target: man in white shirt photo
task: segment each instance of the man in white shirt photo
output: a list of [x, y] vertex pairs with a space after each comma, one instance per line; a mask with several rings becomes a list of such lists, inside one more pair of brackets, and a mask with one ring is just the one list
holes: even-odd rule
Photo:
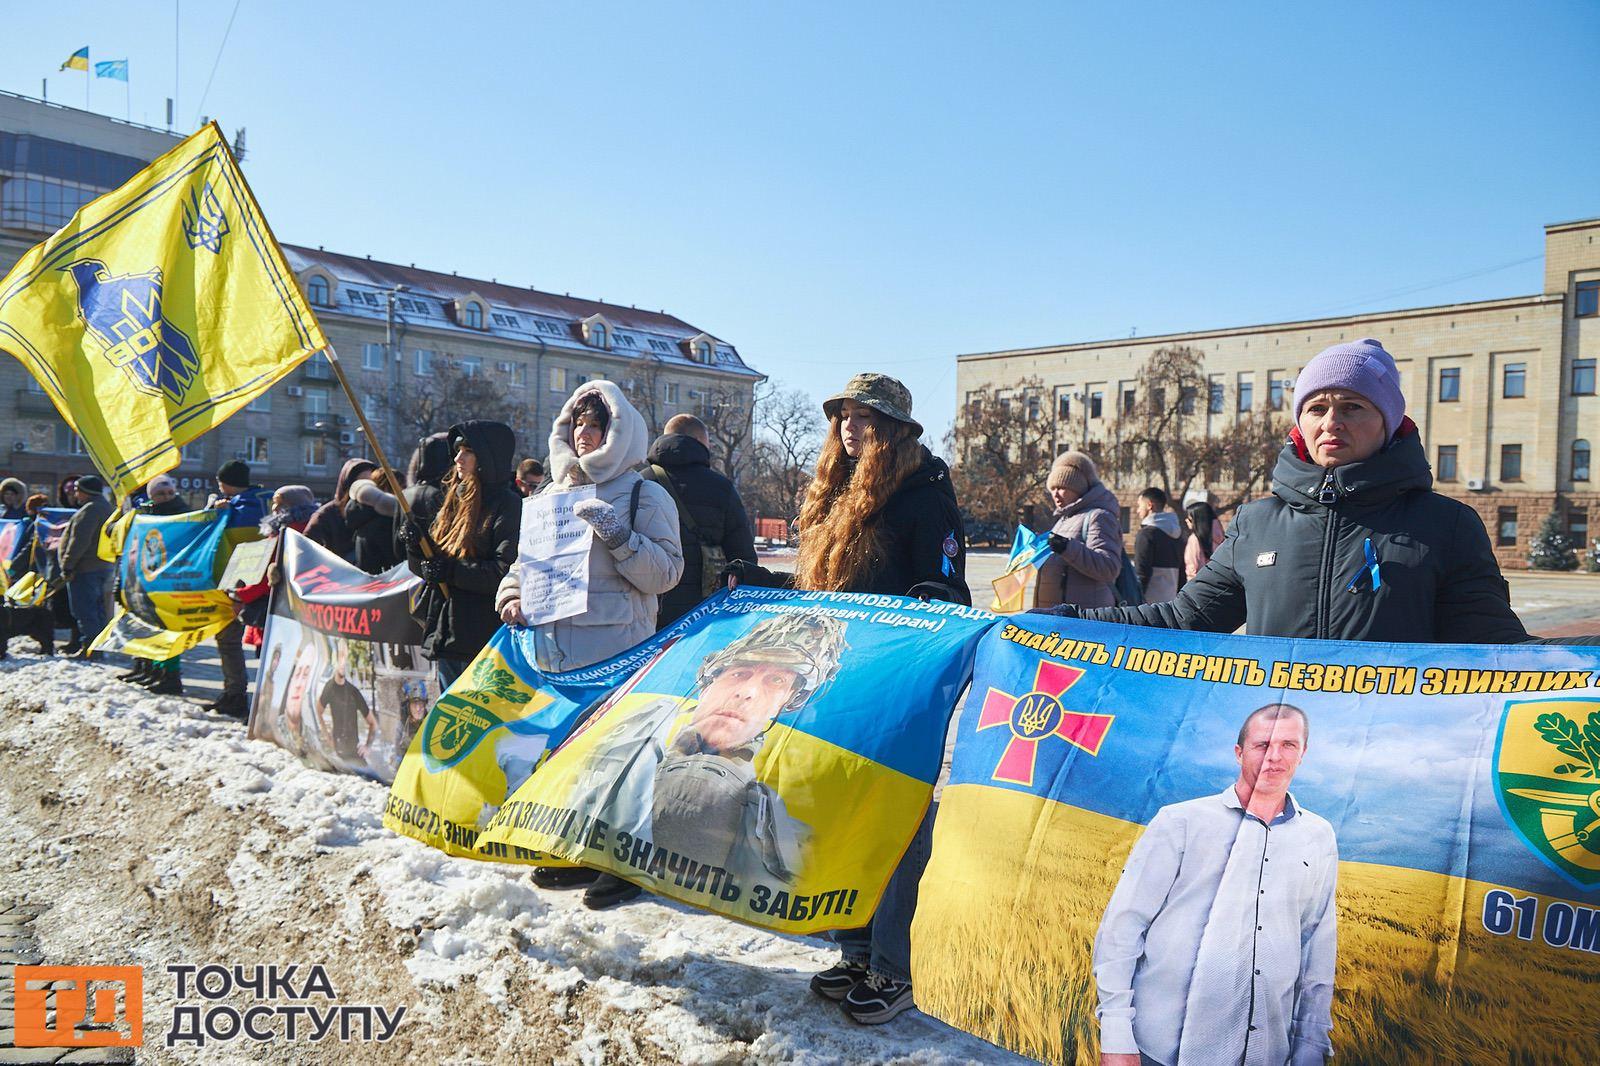
[[1296, 803], [1288, 788], [1308, 748], [1309, 722], [1301, 708], [1274, 702], [1252, 712], [1243, 723], [1235, 749], [1239, 778], [1221, 793], [1162, 807], [1133, 849], [1099, 926], [1092, 961], [1099, 995], [1101, 1066], [1186, 1066], [1190, 1063], [1319, 1066], [1331, 1055], [1331, 1006], [1336, 956], [1337, 843], [1330, 823]]

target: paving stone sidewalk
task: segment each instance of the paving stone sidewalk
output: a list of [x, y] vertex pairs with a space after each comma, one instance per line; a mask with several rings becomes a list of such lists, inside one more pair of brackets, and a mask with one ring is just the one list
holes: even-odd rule
[[[14, 1030], [15, 1018], [15, 967], [19, 965], [38, 965], [46, 963], [34, 930], [34, 921], [45, 909], [35, 905], [13, 902], [0, 897], [0, 1064], [46, 1064], [131, 1063], [136, 1060], [133, 1048], [112, 1048], [16, 1047]], [[46, 1003], [53, 1007], [54, 991], [47, 992]]]

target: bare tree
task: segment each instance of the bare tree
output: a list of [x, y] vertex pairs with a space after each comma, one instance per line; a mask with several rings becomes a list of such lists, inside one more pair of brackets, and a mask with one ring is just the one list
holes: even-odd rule
[[1190, 347], [1164, 347], [1156, 350], [1138, 372], [1134, 406], [1120, 410], [1099, 450], [1104, 475], [1131, 489], [1136, 481], [1159, 486], [1174, 500], [1181, 500], [1197, 482], [1217, 493], [1221, 510], [1230, 510], [1258, 494], [1270, 483], [1270, 472], [1288, 427], [1280, 413], [1265, 405], [1243, 413], [1225, 425], [1216, 424], [1230, 397], [1223, 385], [1209, 382], [1202, 353]]
[[1055, 425], [1044, 405], [1045, 390], [1041, 379], [1034, 375], [1004, 387], [984, 386], [967, 395], [945, 444], [955, 461], [953, 476], [957, 493], [965, 509], [982, 519], [1009, 525], [1019, 510], [1042, 499], [1053, 454]]
[[767, 382], [758, 387], [755, 398], [754, 422], [756, 433], [740, 478], [736, 478], [747, 507], [758, 516], [780, 518], [791, 523], [798, 513], [799, 501], [811, 479], [822, 440], [823, 422], [811, 398], [802, 391]]

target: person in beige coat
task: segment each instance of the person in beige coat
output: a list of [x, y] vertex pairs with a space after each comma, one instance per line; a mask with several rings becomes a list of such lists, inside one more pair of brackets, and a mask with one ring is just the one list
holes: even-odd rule
[[[676, 505], [665, 487], [642, 478], [636, 469], [644, 462], [650, 438], [644, 420], [614, 382], [600, 380], [581, 385], [566, 402], [554, 423], [549, 441], [551, 483], [544, 492], [560, 492], [590, 484], [596, 485], [596, 499], [579, 503], [574, 511], [593, 527], [587, 608], [583, 614], [536, 627], [537, 667], [551, 673], [578, 669], [617, 655], [650, 637], [655, 631], [659, 596], [678, 584], [684, 565]], [[503, 622], [525, 625], [520, 603], [521, 577], [519, 564], [513, 565], [500, 586], [496, 601]], [[637, 485], [637, 508], [632, 504]]]

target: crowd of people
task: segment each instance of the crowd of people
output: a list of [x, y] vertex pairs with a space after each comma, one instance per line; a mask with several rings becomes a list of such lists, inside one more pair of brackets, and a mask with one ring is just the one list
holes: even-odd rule
[[[585, 382], [565, 401], [548, 439], [548, 465], [517, 457], [515, 432], [500, 422], [470, 419], [419, 443], [400, 485], [366, 459], [346, 462], [332, 498], [318, 506], [308, 488], [290, 484], [267, 494], [239, 461], [222, 467], [210, 506], [227, 510], [229, 525], [257, 527], [269, 536], [291, 527], [370, 573], [403, 563], [423, 582], [414, 607], [441, 693], [464, 670], [502, 624], [525, 625], [518, 557], [522, 499], [531, 494], [593, 486], [572, 512], [593, 529], [586, 612], [533, 626], [537, 666], [553, 673], [583, 668], [632, 647], [725, 584], [900, 595], [970, 604], [963, 520], [948, 466], [925, 447], [907, 387], [887, 375], [861, 374], [823, 404], [824, 444], [799, 509], [793, 573], [761, 566], [744, 506], [730, 480], [713, 470], [705, 425], [690, 415], [675, 415], [652, 442], [642, 416], [613, 382]], [[1159, 487], [1140, 494], [1133, 557], [1125, 554], [1118, 502], [1089, 455], [1074, 450], [1056, 458], [1047, 481], [1055, 516], [1034, 609], [1061, 615], [1180, 629], [1355, 640], [1507, 643], [1531, 640], [1515, 615], [1482, 522], [1470, 508], [1437, 493], [1392, 360], [1377, 340], [1328, 348], [1311, 361], [1296, 383], [1293, 431], [1277, 462], [1270, 497], [1240, 507], [1225, 530], [1209, 498], [1185, 499], [1182, 517]], [[841, 959], [811, 980], [811, 989], [863, 1024], [886, 1022], [911, 1006], [910, 925], [936, 813], [931, 808], [867, 926], [834, 933]], [[88, 549], [113, 509], [92, 474], [61, 487], [78, 511], [59, 539], [41, 552], [66, 584], [77, 649], [106, 623], [111, 567]], [[260, 620], [266, 587], [236, 590], [243, 617], [218, 636], [226, 679], [218, 712], [244, 714], [243, 639]], [[550, 867], [533, 875], [542, 888], [582, 888], [591, 907], [611, 906], [638, 894], [638, 888], [592, 870]], [[184, 509], [170, 478], [156, 478], [136, 505], [158, 514]], [[6, 515], [26, 516], [40, 500], [11, 480], [0, 485]], [[132, 679], [166, 692], [177, 686], [174, 664], [147, 664]]]

